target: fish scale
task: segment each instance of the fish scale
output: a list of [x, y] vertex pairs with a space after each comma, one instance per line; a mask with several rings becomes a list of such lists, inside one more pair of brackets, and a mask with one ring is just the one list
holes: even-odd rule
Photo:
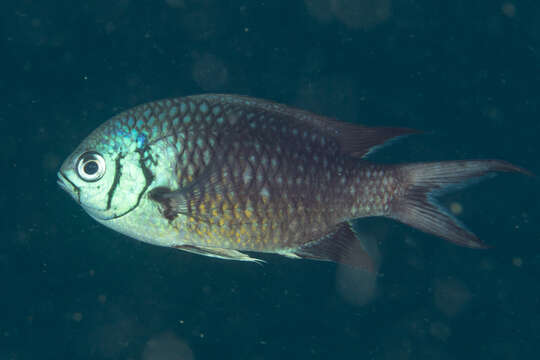
[[475, 236], [435, 203], [432, 194], [488, 173], [500, 171], [528, 172], [501, 160], [478, 160], [386, 165], [370, 163], [365, 157], [390, 140], [416, 132], [410, 128], [370, 127], [345, 123], [272, 102], [240, 96], [210, 94], [163, 100], [144, 104], [118, 114], [98, 128], [84, 140], [66, 160], [58, 173], [60, 186], [70, 193], [92, 217], [103, 224], [138, 240], [222, 259], [258, 261], [241, 251], [270, 252], [292, 257], [334, 261], [367, 269], [373, 268], [369, 253], [352, 228], [351, 221], [360, 217], [381, 216], [392, 218], [460, 245], [479, 248], [485, 246]]
[[[196, 218], [205, 218], [209, 213], [209, 209], [215, 209], [225, 221], [214, 221], [207, 224], [191, 223], [191, 231], [198, 234], [205, 234], [203, 242], [210, 236], [214, 237], [227, 232], [236, 236], [242, 250], [259, 250], [269, 244], [277, 243], [277, 239], [285, 238], [290, 240], [284, 245], [293, 245], [307, 235], [307, 231], [300, 231], [315, 220], [334, 218], [330, 214], [338, 215], [335, 210], [324, 205], [322, 200], [315, 204], [310, 200], [310, 204], [297, 200], [295, 195], [308, 185], [308, 190], [318, 192], [327, 187], [324, 182], [315, 181], [316, 172], [305, 169], [300, 172], [298, 170], [309, 166], [305, 156], [292, 156], [293, 161], [282, 167], [279, 157], [275, 159], [275, 165], [260, 160], [268, 157], [273, 149], [265, 144], [264, 140], [258, 143], [260, 137], [282, 136], [289, 133], [295, 136], [302, 136], [297, 129], [292, 129], [283, 122], [265, 118], [264, 114], [246, 113], [245, 111], [229, 108], [224, 114], [217, 114], [224, 117], [225, 125], [233, 118], [235, 123], [249, 122], [248, 128], [265, 128], [266, 132], [249, 143], [237, 141], [230, 144], [228, 148], [221, 148], [224, 157], [229, 159], [222, 168], [219, 188], [227, 188], [219, 202], [212, 196], [189, 206], [188, 211]], [[187, 157], [185, 162], [179, 162], [179, 174], [189, 173], [190, 166], [196, 168], [194, 178], [208, 165], [201, 161], [202, 154], [209, 146], [208, 142], [201, 140], [210, 138], [203, 131], [212, 132], [212, 127], [200, 126], [200, 146], [186, 147]], [[284, 179], [284, 187], [277, 192], [272, 184], [267, 182], [268, 177]], [[309, 136], [306, 130], [303, 135], [311, 143], [310, 148], [320, 147], [316, 137]], [[191, 178], [181, 177], [179, 187], [185, 187]], [[200, 109], [201, 105], [193, 101], [192, 109]], [[292, 201], [292, 205], [280, 201], [283, 197]], [[197, 117], [197, 111], [187, 113], [188, 116]], [[216, 190], [207, 187], [206, 190], [214, 195]], [[320, 151], [320, 158], [326, 157], [324, 151]], [[191, 136], [187, 134], [186, 138], [189, 145]], [[329, 173], [336, 172], [327, 165]], [[273, 200], [272, 193], [280, 194]], [[301, 143], [292, 149], [305, 146]], [[328, 159], [325, 163], [330, 165], [332, 159]], [[223, 201], [227, 201], [227, 207], [223, 206]], [[311, 182], [319, 186], [310, 186]], [[284, 215], [276, 217], [276, 213]], [[309, 212], [302, 210], [310, 208]], [[253, 220], [257, 226], [252, 225]]]

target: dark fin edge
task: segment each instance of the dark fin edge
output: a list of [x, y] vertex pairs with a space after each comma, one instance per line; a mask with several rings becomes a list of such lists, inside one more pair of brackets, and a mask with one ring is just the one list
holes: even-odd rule
[[410, 135], [422, 133], [420, 131], [408, 128], [392, 127], [368, 127], [352, 124], [335, 122], [333, 126], [339, 130], [340, 134], [339, 139], [343, 152], [355, 157], [362, 158], [369, 156], [378, 150], [391, 144], [397, 140]]
[[434, 201], [433, 195], [442, 192], [449, 190], [457, 186], [463, 186], [464, 182], [496, 172], [516, 172], [528, 175], [533, 175], [524, 169], [504, 161], [496, 160], [466, 160], [464, 161], [455, 161], [428, 163], [409, 164], [397, 167], [406, 190], [404, 196], [392, 204], [390, 217], [425, 232], [440, 237], [458, 245], [473, 248], [487, 248], [488, 246], [481, 241], [458, 220]]
[[305, 244], [293, 252], [297, 255], [302, 258], [327, 261], [331, 261], [357, 268], [363, 269], [371, 273], [375, 272], [375, 266], [371, 257], [356, 233], [352, 228], [351, 223], [345, 222], [340, 224], [326, 235], [319, 239]]

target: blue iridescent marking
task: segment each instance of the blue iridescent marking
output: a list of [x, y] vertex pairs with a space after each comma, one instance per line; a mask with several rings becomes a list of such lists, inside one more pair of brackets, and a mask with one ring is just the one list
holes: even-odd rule
[[146, 109], [148, 110], [144, 111], [144, 115], [147, 119], [148, 118], [150, 117], [152, 113], [151, 109]]
[[142, 119], [138, 119], [137, 122], [137, 126], [138, 128], [142, 128], [144, 125], [144, 121]]
[[144, 134], [139, 134], [136, 139], [137, 145], [138, 148], [142, 148], [145, 145], [147, 138]]
[[181, 113], [185, 113], [187, 109], [187, 108], [186, 104], [182, 102], [180, 105], [180, 109]]
[[206, 113], [208, 111], [208, 107], [206, 103], [202, 103], [200, 106], [200, 110], [202, 113]]
[[134, 123], [134, 119], [131, 115], [128, 120], [128, 125], [129, 127], [133, 127]]
[[188, 115], [184, 117], [183, 122], [186, 124], [190, 123], [191, 119], [192, 118]]
[[165, 112], [161, 112], [158, 117], [159, 121], [161, 121], [161, 122], [166, 118], [166, 114]]

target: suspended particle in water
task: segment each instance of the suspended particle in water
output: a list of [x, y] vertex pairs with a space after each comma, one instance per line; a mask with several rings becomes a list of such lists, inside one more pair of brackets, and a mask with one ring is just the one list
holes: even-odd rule
[[170, 332], [160, 334], [153, 337], [147, 342], [142, 355], [142, 360], [193, 360], [194, 358], [193, 353], [189, 346], [183, 341]]
[[346, 25], [347, 27], [355, 29], [369, 29], [387, 20], [391, 14], [391, 0], [331, 0], [331, 8], [333, 13], [339, 21]]
[[452, 202], [450, 205], [450, 209], [453, 214], [455, 215], [459, 215], [462, 213], [463, 209], [462, 205], [458, 202]]
[[516, 9], [514, 4], [511, 2], [506, 2], [501, 5], [501, 10], [504, 15], [510, 18], [511, 18], [515, 17], [516, 13]]

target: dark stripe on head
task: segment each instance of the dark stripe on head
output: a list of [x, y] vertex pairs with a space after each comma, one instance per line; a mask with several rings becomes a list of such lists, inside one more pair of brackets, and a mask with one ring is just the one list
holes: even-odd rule
[[[119, 218], [127, 214], [136, 208], [137, 208], [143, 196], [154, 180], [154, 176], [149, 168], [145, 165], [145, 160], [149, 160], [156, 164], [155, 160], [151, 157], [148, 159], [143, 158], [144, 153], [147, 148], [144, 148], [136, 150], [139, 155], [139, 164], [143, 173], [145, 180], [145, 185], [139, 194], [136, 203], [126, 211], [120, 214], [116, 214], [103, 220], [111, 220]], [[109, 196], [107, 209], [110, 209], [113, 194], [119, 182], [121, 174], [121, 169], [122, 167], [120, 161], [125, 156], [119, 155], [116, 160], [116, 169], [115, 178], [111, 187], [109, 191]]]
[[115, 159], [115, 174], [112, 185], [111, 186], [108, 193], [107, 205], [106, 210], [108, 210], [111, 208], [112, 200], [115, 191], [120, 181], [121, 173], [122, 168], [121, 161], [125, 156], [123, 156], [121, 152]]

